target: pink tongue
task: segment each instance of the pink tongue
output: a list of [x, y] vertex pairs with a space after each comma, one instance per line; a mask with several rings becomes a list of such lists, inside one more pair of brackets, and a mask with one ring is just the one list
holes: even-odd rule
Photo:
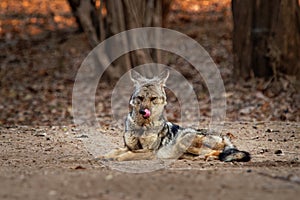
[[146, 109], [144, 110], [145, 114], [142, 116], [145, 117], [150, 117], [151, 113], [150, 110]]

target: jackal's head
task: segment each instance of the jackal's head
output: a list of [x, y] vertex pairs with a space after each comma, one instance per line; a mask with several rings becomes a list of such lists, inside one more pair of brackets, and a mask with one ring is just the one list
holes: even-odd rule
[[135, 121], [140, 124], [145, 124], [159, 120], [163, 119], [163, 114], [164, 108], [167, 103], [166, 94], [164, 88], [167, 79], [169, 75], [169, 71], [167, 69], [158, 76], [153, 77], [152, 79], [148, 79], [144, 77], [136, 71], [132, 70], [131, 74], [131, 78], [134, 83], [135, 88], [130, 100], [130, 109]]

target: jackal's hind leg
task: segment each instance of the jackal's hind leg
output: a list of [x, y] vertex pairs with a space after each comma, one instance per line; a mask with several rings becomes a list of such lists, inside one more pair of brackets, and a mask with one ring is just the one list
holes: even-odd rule
[[[204, 160], [207, 161], [213, 159], [213, 160], [218, 159], [220, 158], [220, 154], [226, 150], [224, 149], [233, 149], [234, 147], [229, 138], [225, 136], [225, 137], [214, 135], [206, 135], [196, 134], [189, 148], [187, 148], [186, 153], [189, 154], [200, 157], [204, 156]], [[186, 156], [187, 155], [180, 157], [183, 158], [191, 157], [190, 155]]]
[[203, 135], [195, 135], [192, 141], [190, 146], [188, 147], [190, 148], [187, 148], [186, 152], [190, 154], [197, 155], [198, 155], [198, 156], [202, 154], [203, 146], [203, 140], [205, 136]]
[[[225, 162], [235, 162], [233, 161], [242, 162], [247, 162], [252, 158], [248, 152], [238, 150], [231, 142], [229, 136], [206, 135], [196, 134], [198, 135], [189, 134], [185, 134], [177, 140], [177, 149], [182, 149], [186, 148], [185, 153], [179, 158], [184, 159], [194, 160], [203, 156], [206, 161], [212, 159], [218, 159]], [[190, 146], [186, 147], [190, 141]], [[189, 139], [193, 136], [193, 140]]]
[[211, 159], [211, 157], [214, 161], [215, 160], [219, 159], [219, 156], [221, 152], [220, 150], [210, 150], [212, 151], [206, 154], [205, 155], [205, 161], [207, 161]]

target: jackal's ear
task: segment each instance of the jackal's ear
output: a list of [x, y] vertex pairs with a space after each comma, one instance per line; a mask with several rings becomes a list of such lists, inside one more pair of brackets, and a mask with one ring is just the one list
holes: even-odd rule
[[158, 77], [160, 81], [160, 82], [164, 87], [165, 85], [165, 84], [169, 76], [169, 69], [168, 71], [167, 69], [163, 71]]
[[135, 85], [140, 84], [145, 80], [145, 76], [144, 78], [141, 74], [134, 70], [130, 70], [130, 77], [133, 82]]

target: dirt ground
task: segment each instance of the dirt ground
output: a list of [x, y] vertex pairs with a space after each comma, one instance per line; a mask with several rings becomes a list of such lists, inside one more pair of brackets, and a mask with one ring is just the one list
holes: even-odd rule
[[[225, 163], [217, 161], [208, 161], [198, 160], [194, 161], [178, 160], [163, 169], [146, 173], [128, 173], [111, 169], [104, 163], [96, 160], [89, 153], [80, 138], [85, 133], [78, 131], [72, 126], [35, 127], [27, 126], [13, 126], [1, 127], [0, 150], [1, 154], [0, 161], [0, 199], [110, 199], [218, 199], [263, 199], [267, 200], [282, 199], [297, 199], [300, 194], [300, 134], [300, 124], [288, 122], [280, 123], [246, 123], [226, 123], [224, 131], [234, 133], [237, 138], [233, 141], [237, 146], [252, 153], [252, 160], [247, 163]], [[101, 131], [119, 131], [117, 130], [106, 130]]]
[[[176, 1], [171, 10], [167, 26], [186, 34], [200, 43], [209, 53], [219, 67], [226, 88], [227, 104], [227, 116], [223, 134], [230, 132], [236, 137], [233, 141], [239, 149], [249, 151], [253, 159], [246, 163], [228, 163], [198, 160], [193, 161], [179, 160], [158, 170], [145, 173], [131, 173], [112, 169], [110, 165], [95, 159], [84, 141], [92, 139], [88, 130], [79, 130], [72, 122], [72, 91], [77, 69], [90, 50], [85, 34], [77, 32], [75, 21], [65, 1], [57, 0], [48, 3], [42, 0], [23, 0], [19, 3], [3, 0], [0, 4], [0, 160], [0, 199], [67, 199], [185, 199], [263, 199], [268, 200], [297, 199], [300, 194], [300, 105], [300, 95], [294, 88], [290, 77], [280, 77], [277, 81], [256, 79], [238, 83], [232, 76], [232, 67], [231, 36], [232, 26], [230, 6], [230, 0], [188, 0]], [[122, 130], [109, 124], [110, 98], [112, 88], [104, 84], [99, 86], [101, 91], [96, 94], [96, 108], [100, 125], [99, 134], [104, 133], [113, 134]], [[187, 69], [185, 76], [194, 84], [198, 84], [197, 93], [204, 127], [210, 117], [210, 100], [203, 83]], [[167, 113], [168, 119], [176, 122], [178, 116], [171, 104]], [[175, 59], [170, 67], [188, 68], [188, 64], [179, 59]]]

